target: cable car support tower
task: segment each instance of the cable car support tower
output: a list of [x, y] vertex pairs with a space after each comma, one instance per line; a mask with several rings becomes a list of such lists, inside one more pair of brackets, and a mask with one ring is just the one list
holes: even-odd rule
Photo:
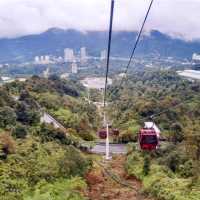
[[103, 99], [103, 103], [104, 121], [104, 126], [106, 126], [106, 158], [105, 156], [106, 160], [107, 160], [111, 159], [110, 155], [109, 146], [109, 128], [108, 119], [106, 113], [107, 101], [107, 96], [108, 78], [110, 62], [110, 56], [111, 44], [112, 36], [113, 20], [114, 10], [115, 0], [111, 0], [110, 18], [109, 29], [109, 36], [108, 40], [107, 55], [106, 69], [105, 80], [105, 85]]

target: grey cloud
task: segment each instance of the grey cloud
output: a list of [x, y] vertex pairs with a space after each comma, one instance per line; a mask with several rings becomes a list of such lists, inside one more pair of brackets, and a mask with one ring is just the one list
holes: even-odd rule
[[[72, 28], [83, 31], [90, 30], [106, 30], [108, 27], [108, 23], [110, 4], [110, 0], [0, 0], [0, 37], [14, 37], [23, 35], [39, 33], [44, 31], [51, 27]], [[151, 11], [145, 30], [148, 31], [152, 29], [157, 29], [161, 31], [172, 35], [181, 36], [187, 39], [200, 39], [200, 33], [199, 21], [200, 17], [200, 0], [154, 0], [155, 2]], [[150, 0], [116, 0], [115, 14], [114, 19], [114, 30], [138, 30], [144, 16]]]

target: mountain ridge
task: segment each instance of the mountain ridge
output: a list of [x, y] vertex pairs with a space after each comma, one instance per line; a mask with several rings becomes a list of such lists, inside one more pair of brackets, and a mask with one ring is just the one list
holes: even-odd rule
[[[40, 34], [36, 34], [10, 39], [0, 39], [0, 62], [24, 62], [33, 60], [35, 56], [48, 54], [58, 56], [63, 56], [63, 52], [64, 48], [73, 48], [77, 53], [81, 47], [85, 46], [90, 55], [96, 56], [100, 54], [100, 51], [107, 48], [107, 39], [108, 35], [107, 31], [91, 31], [83, 32], [72, 29], [65, 30], [58, 28], [52, 28]], [[194, 52], [200, 52], [200, 41], [186, 41], [182, 39], [173, 37], [160, 32], [156, 30], [152, 30], [149, 34], [144, 34], [138, 46], [136, 53], [138, 55], [157, 55], [162, 57], [166, 57], [185, 58], [190, 59]], [[137, 32], [121, 31], [113, 31], [112, 48], [112, 53], [114, 56], [118, 56], [129, 57], [132, 47], [137, 35]]]

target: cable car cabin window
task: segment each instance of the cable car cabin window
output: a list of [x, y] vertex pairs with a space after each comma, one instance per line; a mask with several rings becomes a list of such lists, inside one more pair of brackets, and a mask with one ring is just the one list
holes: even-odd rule
[[157, 136], [155, 135], [143, 135], [142, 138], [141, 143], [144, 144], [158, 144]]

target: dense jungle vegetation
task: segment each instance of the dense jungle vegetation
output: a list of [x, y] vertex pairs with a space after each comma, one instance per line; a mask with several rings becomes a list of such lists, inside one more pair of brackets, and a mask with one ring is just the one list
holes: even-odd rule
[[116, 90], [114, 85], [110, 89], [112, 91], [110, 99], [115, 100], [110, 109], [111, 117], [109, 118], [114, 119], [114, 124], [122, 130], [118, 140], [122, 142], [136, 142], [139, 129], [145, 121], [153, 120], [149, 117], [154, 116], [154, 121], [159, 127], [161, 131], [161, 139], [165, 141], [161, 143], [159, 149], [154, 152], [142, 152], [138, 149], [138, 145], [132, 144], [130, 147], [125, 166], [129, 175], [132, 175], [143, 181], [144, 187], [144, 192], [152, 195], [160, 200], [196, 200], [200, 199], [200, 178], [199, 174], [200, 170], [200, 83], [197, 81], [190, 81], [182, 78], [172, 71], [151, 71], [147, 72], [139, 72], [129, 76], [127, 81], [125, 81], [120, 90]]
[[[34, 76], [24, 82], [15, 81], [4, 85], [0, 87], [0, 199], [7, 200], [44, 200], [48, 199], [59, 200], [74, 200], [85, 199], [84, 195], [87, 185], [84, 176], [92, 166], [92, 158], [80, 151], [82, 143], [93, 141], [97, 138], [95, 133], [100, 125], [100, 120], [96, 107], [85, 100], [86, 90], [77, 80], [60, 80], [55, 74], [46, 79]], [[119, 128], [121, 134], [113, 139], [117, 142], [128, 143], [128, 151], [125, 166], [127, 174], [135, 177], [143, 182], [143, 192], [151, 195], [160, 200], [200, 200], [200, 178], [199, 174], [200, 166], [200, 83], [196, 81], [191, 81], [181, 78], [173, 71], [141, 71], [130, 74], [120, 89], [115, 89], [120, 81], [116, 78], [113, 85], [109, 87], [109, 105], [108, 109], [113, 126]], [[160, 129], [162, 142], [157, 150], [152, 152], [140, 152], [137, 143], [137, 135], [144, 122], [150, 120], [150, 116], [154, 116], [154, 121]], [[66, 128], [66, 132], [60, 129], [56, 129], [50, 124], [41, 123], [40, 119], [44, 112], [48, 113], [56, 119]], [[92, 91], [91, 97], [96, 101], [101, 97], [97, 91]]]
[[[14, 82], [1, 86], [0, 91], [0, 199], [4, 200], [37, 199], [53, 199], [55, 200], [84, 199], [82, 194], [86, 187], [86, 184], [83, 178], [84, 174], [90, 169], [92, 163], [90, 158], [86, 157], [79, 149], [81, 141], [92, 141], [95, 137], [94, 132], [98, 126], [97, 121], [96, 108], [82, 100], [84, 89], [78, 82], [60, 80], [57, 76], [53, 75], [47, 79], [34, 76], [25, 82]], [[56, 129], [50, 124], [40, 124], [40, 118], [44, 111], [53, 115], [57, 119], [66, 127], [68, 135], [62, 130]]]

